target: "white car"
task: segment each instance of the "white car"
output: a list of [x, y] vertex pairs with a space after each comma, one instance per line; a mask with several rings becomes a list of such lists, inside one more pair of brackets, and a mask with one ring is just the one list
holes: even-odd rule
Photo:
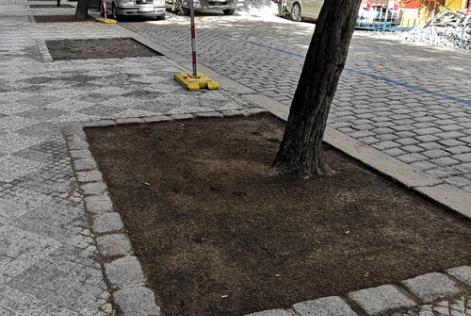
[[[165, 0], [104, 0], [106, 4], [107, 17], [117, 20], [122, 17], [138, 16], [143, 17], [148, 17], [160, 19], [165, 19], [166, 11], [165, 4]], [[100, 6], [100, 11], [103, 17], [104, 13], [104, 7], [102, 2]]]
[[[193, 4], [195, 10], [221, 10], [226, 15], [233, 15], [237, 7], [238, 7], [245, 2], [237, 0], [194, 0]], [[169, 10], [179, 15], [188, 15], [190, 9], [189, 0], [166, 0], [166, 5]]]

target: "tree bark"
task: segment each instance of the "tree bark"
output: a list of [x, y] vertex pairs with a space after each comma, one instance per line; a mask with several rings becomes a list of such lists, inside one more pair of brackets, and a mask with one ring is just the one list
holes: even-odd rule
[[327, 175], [333, 173], [322, 159], [321, 146], [331, 104], [334, 97], [340, 76], [344, 68], [360, 5], [363, 0], [325, 0], [319, 16], [313, 36], [308, 50], [303, 68], [292, 103], [283, 139], [273, 164], [274, 168], [279, 172], [308, 178], [318, 175]]
[[90, 0], [78, 0], [78, 1], [75, 14], [75, 19], [78, 20], [86, 20], [88, 15], [89, 1]]

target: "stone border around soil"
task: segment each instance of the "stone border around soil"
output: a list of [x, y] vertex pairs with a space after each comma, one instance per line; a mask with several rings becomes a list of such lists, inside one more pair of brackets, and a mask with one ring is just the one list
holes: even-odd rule
[[[88, 219], [99, 253], [100, 262], [109, 288], [112, 294], [115, 310], [122, 315], [161, 315], [160, 307], [156, 304], [153, 291], [148, 288], [141, 264], [135, 256], [126, 230], [119, 214], [113, 210], [113, 206], [106, 184], [88, 145], [84, 128], [91, 127], [107, 127], [130, 124], [140, 124], [178, 120], [188, 120], [204, 117], [222, 117], [247, 116], [267, 112], [259, 107], [237, 111], [221, 111], [194, 113], [187, 113], [136, 118], [111, 119], [87, 122], [76, 122], [65, 125], [63, 130], [74, 170], [83, 196]], [[252, 313], [246, 316], [289, 316], [328, 315], [380, 315], [386, 313], [400, 312], [417, 308], [421, 305], [433, 303], [444, 299], [448, 299], [471, 293], [471, 266], [461, 266], [441, 272], [428, 273], [393, 284], [388, 284], [360, 290], [337, 296], [332, 296], [296, 303], [289, 309], [275, 309]]]
[[302, 316], [343, 315], [347, 316], [366, 315], [397, 315], [418, 309], [420, 306], [432, 304], [444, 299], [450, 299], [457, 298], [461, 295], [471, 293], [471, 266], [463, 266], [447, 270], [443, 273], [435, 272], [421, 275], [400, 282], [396, 284], [388, 284], [354, 291], [341, 296], [331, 296], [293, 304], [291, 308], [286, 310], [280, 309], [269, 310], [253, 313], [245, 316]]
[[86, 122], [72, 122], [63, 126], [63, 135], [66, 141], [76, 178], [83, 196], [87, 218], [99, 253], [99, 259], [109, 290], [112, 295], [115, 309], [121, 315], [146, 315], [161, 316], [161, 311], [154, 299], [154, 292], [147, 287], [147, 282], [141, 265], [134, 253], [126, 230], [119, 213], [114, 210], [107, 186], [89, 147], [84, 129], [88, 127], [107, 127], [131, 124], [140, 124], [178, 120], [187, 120], [205, 117], [221, 117], [248, 116], [267, 111], [259, 108], [248, 108], [250, 109], [177, 114], [117, 119], [110, 119]]

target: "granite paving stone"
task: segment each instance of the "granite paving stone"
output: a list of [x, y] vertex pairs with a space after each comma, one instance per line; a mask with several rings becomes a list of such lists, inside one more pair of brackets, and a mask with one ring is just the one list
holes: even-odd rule
[[409, 308], [414, 306], [417, 304], [412, 299], [404, 294], [392, 285], [383, 285], [378, 287], [365, 289], [349, 293], [348, 296], [358, 304], [366, 311], [368, 315], [376, 315], [384, 313], [388, 311], [403, 308]]
[[144, 283], [145, 279], [141, 266], [136, 257], [132, 256], [127, 256], [122, 258], [117, 259], [109, 263], [105, 263], [105, 270], [106, 276], [110, 282], [111, 286], [122, 289], [141, 285]]
[[319, 316], [323, 315], [328, 316], [335, 316], [340, 315], [351, 316], [355, 316], [357, 315], [345, 301], [341, 298], [337, 296], [331, 296], [314, 300], [297, 303], [293, 305], [293, 310], [301, 316]]
[[460, 266], [462, 267], [458, 267], [446, 270], [446, 272], [450, 275], [451, 275], [467, 285], [471, 287], [471, 267], [469, 266]]
[[413, 295], [417, 297], [424, 302], [429, 302], [433, 301], [437, 299], [447, 297], [445, 296], [455, 295], [461, 292], [461, 290], [454, 281], [444, 274], [440, 273], [430, 273], [423, 275], [403, 281], [402, 282]]
[[94, 217], [93, 224], [93, 230], [99, 234], [104, 233], [115, 232], [124, 229], [119, 213], [115, 212], [109, 212], [107, 213], [103, 213], [98, 215]]

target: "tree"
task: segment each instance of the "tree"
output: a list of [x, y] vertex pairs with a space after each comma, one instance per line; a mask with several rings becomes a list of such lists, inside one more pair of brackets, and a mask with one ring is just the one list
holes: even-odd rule
[[331, 104], [334, 97], [340, 76], [344, 68], [360, 5], [363, 0], [326, 0], [321, 10], [305, 61], [295, 94], [291, 105], [287, 123], [281, 144], [274, 161], [273, 166], [278, 172], [308, 178], [319, 175], [328, 175], [334, 173], [322, 159], [321, 145]]
[[86, 20], [88, 15], [89, 1], [90, 0], [78, 0], [78, 1], [75, 14], [75, 19], [80, 20]]

